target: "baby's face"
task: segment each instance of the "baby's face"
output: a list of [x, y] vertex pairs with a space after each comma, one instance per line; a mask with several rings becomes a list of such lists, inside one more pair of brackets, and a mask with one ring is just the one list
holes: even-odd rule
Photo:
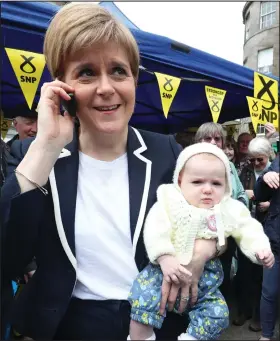
[[213, 155], [204, 153], [206, 154], [198, 154], [190, 158], [186, 163], [184, 168], [181, 172], [179, 178], [179, 183], [183, 195], [189, 204], [199, 208], [210, 208], [219, 203], [225, 195], [226, 185], [226, 172], [224, 164], [220, 159]]

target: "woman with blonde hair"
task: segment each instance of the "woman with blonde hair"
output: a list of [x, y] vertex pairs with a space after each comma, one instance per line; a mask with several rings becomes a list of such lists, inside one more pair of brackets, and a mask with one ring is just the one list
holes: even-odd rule
[[[19, 332], [34, 339], [72, 339], [76, 340], [109, 339], [125, 340], [129, 332], [130, 308], [127, 298], [134, 278], [148, 263], [143, 241], [143, 226], [147, 213], [156, 200], [156, 191], [159, 185], [171, 182], [177, 158], [181, 149], [173, 137], [137, 130], [128, 125], [135, 106], [135, 92], [139, 69], [139, 53], [137, 44], [130, 31], [99, 5], [88, 3], [64, 5], [54, 17], [45, 35], [44, 49], [47, 65], [54, 81], [42, 85], [38, 111], [38, 132], [35, 138], [15, 142], [11, 149], [10, 171], [2, 191], [1, 206], [4, 230], [4, 246], [2, 264], [12, 277], [35, 256], [39, 267], [16, 301], [12, 322]], [[197, 240], [195, 247], [196, 261], [192, 269], [191, 292], [195, 299], [198, 289], [198, 282], [206, 262], [216, 254], [216, 242], [211, 240]], [[168, 298], [168, 307], [172, 310], [179, 290], [188, 295], [190, 277], [182, 276], [178, 285], [170, 284], [164, 280], [162, 285], [163, 299]], [[174, 315], [170, 314], [162, 331], [165, 339], [177, 335], [180, 318], [174, 317], [174, 329], [171, 322]], [[61, 114], [61, 101], [71, 102], [72, 109]], [[80, 125], [75, 125], [72, 115], [77, 116]], [[68, 93], [74, 93], [76, 105], [71, 98]], [[12, 257], [16, 252], [20, 257]]]

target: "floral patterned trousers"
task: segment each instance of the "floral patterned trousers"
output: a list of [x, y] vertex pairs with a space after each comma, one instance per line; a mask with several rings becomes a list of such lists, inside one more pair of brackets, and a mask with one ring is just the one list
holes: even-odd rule
[[[216, 259], [208, 261], [205, 265], [204, 271], [200, 279], [198, 286], [198, 299], [195, 305], [191, 309], [188, 305], [185, 312], [188, 315], [190, 321], [186, 332], [198, 340], [217, 340], [221, 334], [229, 325], [229, 314], [227, 305], [224, 298], [218, 288], [221, 284], [223, 280], [223, 272], [221, 262], [217, 257]], [[159, 314], [159, 309], [161, 298], [161, 288], [163, 277], [160, 267], [150, 263], [137, 277], [134, 282], [130, 293], [128, 299], [131, 305], [131, 319], [150, 326], [160, 329], [166, 314], [163, 316]], [[180, 296], [178, 296], [174, 311], [176, 312], [179, 306]]]

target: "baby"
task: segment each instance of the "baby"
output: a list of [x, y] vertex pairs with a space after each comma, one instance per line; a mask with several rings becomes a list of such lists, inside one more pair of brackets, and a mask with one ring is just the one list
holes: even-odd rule
[[[269, 267], [273, 265], [274, 259], [267, 236], [265, 235], [261, 224], [251, 216], [245, 205], [236, 200], [231, 198], [230, 167], [228, 159], [222, 150], [209, 143], [198, 143], [184, 149], [179, 156], [173, 178], [173, 184], [161, 185], [157, 192], [157, 201], [148, 213], [144, 228], [144, 240], [150, 263], [137, 277], [134, 282], [128, 299], [131, 305], [130, 340], [142, 339], [155, 340], [154, 328], [161, 328], [165, 316], [160, 315], [159, 310], [161, 298], [161, 288], [163, 277], [171, 282], [177, 283], [181, 275], [186, 271], [186, 267], [192, 259], [195, 239], [217, 239], [218, 248], [224, 245], [226, 237], [233, 236], [243, 253], [253, 262]], [[206, 263], [203, 274], [199, 282], [198, 302], [191, 308], [188, 304], [185, 310], [189, 315], [190, 322], [186, 333], [180, 335], [178, 339], [185, 340], [194, 340], [198, 339], [217, 340], [228, 325], [229, 315], [226, 303], [218, 288], [223, 280], [223, 273], [220, 259], [216, 258]], [[188, 301], [188, 297], [178, 296], [176, 310], [182, 301]]]

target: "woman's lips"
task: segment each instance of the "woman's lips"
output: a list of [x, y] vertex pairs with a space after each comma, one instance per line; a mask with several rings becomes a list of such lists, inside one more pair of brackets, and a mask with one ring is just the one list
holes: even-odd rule
[[111, 114], [115, 112], [120, 106], [120, 104], [115, 104], [117, 105], [103, 106], [94, 107], [94, 109], [105, 114]]

